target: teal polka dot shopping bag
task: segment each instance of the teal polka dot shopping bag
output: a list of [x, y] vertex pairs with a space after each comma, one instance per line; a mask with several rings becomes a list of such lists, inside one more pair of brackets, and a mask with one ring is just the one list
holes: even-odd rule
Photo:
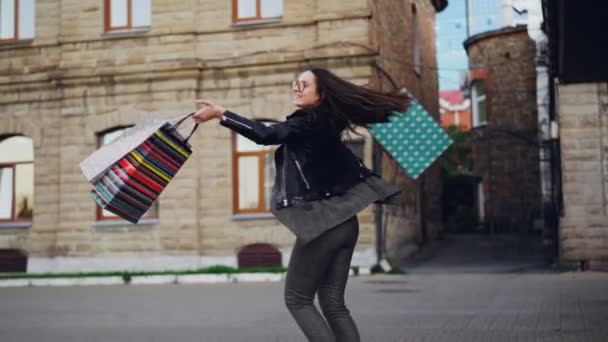
[[412, 100], [411, 106], [404, 112], [397, 112], [389, 118], [390, 122], [370, 124], [369, 130], [374, 139], [380, 143], [384, 149], [397, 163], [406, 174], [415, 179], [427, 169], [453, 142], [446, 132], [416, 100]]

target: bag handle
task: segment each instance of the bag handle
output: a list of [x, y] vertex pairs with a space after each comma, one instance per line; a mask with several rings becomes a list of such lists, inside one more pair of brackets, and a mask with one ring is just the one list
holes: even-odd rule
[[[194, 115], [196, 113], [194, 112], [193, 112], [189, 114], [180, 119], [174, 126], [173, 124], [173, 128], [176, 129], [188, 118]], [[185, 138], [184, 143], [187, 143], [198, 127], [199, 125], [197, 122], [192, 129], [189, 135]]]

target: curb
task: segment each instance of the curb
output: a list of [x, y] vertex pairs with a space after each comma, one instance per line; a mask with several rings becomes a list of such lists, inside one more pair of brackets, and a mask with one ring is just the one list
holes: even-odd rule
[[[9, 287], [32, 287], [55, 286], [80, 286], [103, 285], [152, 285], [175, 284], [207, 284], [230, 283], [250, 283], [255, 282], [259, 283], [276, 282], [284, 281], [286, 273], [238, 273], [204, 274], [168, 275], [147, 275], [131, 276], [129, 283], [126, 284], [122, 276], [90, 277], [68, 278], [50, 278], [10, 279], [0, 280], [0, 288]], [[360, 268], [357, 275], [351, 267], [349, 272], [349, 276], [371, 275], [370, 268]]]

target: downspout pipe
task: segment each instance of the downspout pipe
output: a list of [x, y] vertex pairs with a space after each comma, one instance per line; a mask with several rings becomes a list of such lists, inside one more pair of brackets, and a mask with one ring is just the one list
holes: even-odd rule
[[528, 0], [527, 6], [528, 14], [528, 34], [535, 43], [536, 47], [536, 89], [538, 121], [539, 159], [541, 203], [540, 202], [541, 213], [540, 217], [544, 249], [547, 261], [552, 261], [557, 255], [556, 251], [558, 223], [556, 204], [554, 200], [555, 189], [554, 184], [554, 170], [556, 161], [554, 157], [553, 148], [552, 126], [554, 122], [551, 117], [552, 84], [550, 77], [548, 62], [548, 39], [546, 35], [541, 29], [543, 17], [542, 9], [540, 0]]

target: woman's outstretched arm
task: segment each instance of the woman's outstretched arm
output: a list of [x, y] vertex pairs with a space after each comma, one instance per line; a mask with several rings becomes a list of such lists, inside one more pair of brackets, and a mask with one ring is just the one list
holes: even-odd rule
[[197, 102], [206, 105], [200, 110], [194, 114], [193, 119], [198, 123], [204, 122], [211, 119], [216, 118], [220, 119], [220, 124], [248, 138], [258, 144], [267, 145], [278, 145], [298, 138], [302, 138], [312, 132], [313, 121], [310, 115], [301, 115], [295, 116], [285, 121], [269, 126], [257, 121], [251, 120], [233, 112], [227, 110], [220, 106], [218, 106], [207, 100], [197, 100]]

